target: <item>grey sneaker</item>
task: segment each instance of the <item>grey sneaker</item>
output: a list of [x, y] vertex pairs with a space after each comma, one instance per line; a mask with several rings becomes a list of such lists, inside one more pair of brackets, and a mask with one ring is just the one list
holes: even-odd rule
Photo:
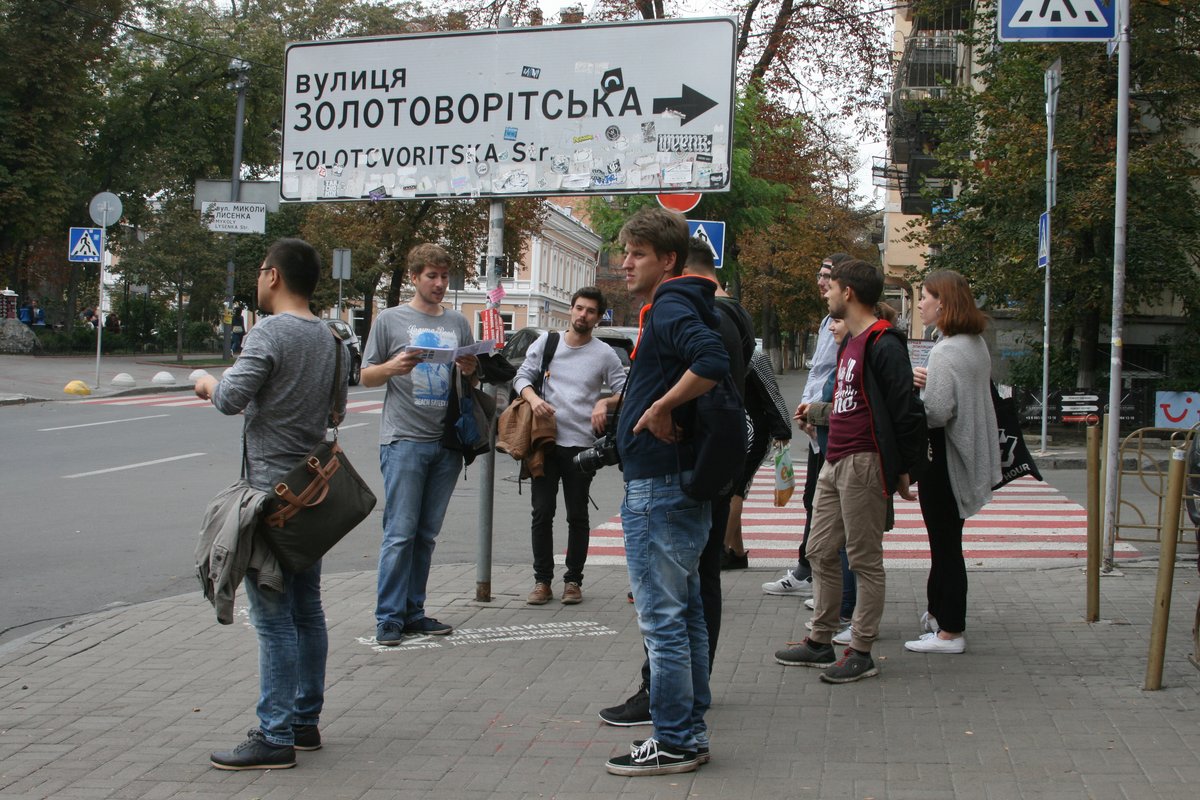
[[803, 642], [793, 647], [776, 651], [775, 658], [777, 663], [787, 666], [802, 666], [823, 669], [828, 667], [835, 662], [836, 656], [832, 646], [815, 642], [806, 637]]
[[789, 569], [779, 580], [763, 583], [762, 587], [764, 594], [780, 596], [811, 596], [813, 592], [813, 586], [811, 577], [804, 579], [798, 579]]
[[867, 677], [877, 676], [879, 671], [870, 655], [857, 652], [851, 648], [847, 648], [842, 657], [836, 664], [828, 667], [820, 677], [825, 682], [838, 684], [854, 682]]

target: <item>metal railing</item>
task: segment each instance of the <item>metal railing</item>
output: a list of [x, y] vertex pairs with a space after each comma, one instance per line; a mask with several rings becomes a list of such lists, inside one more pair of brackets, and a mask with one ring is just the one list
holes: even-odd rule
[[[1127, 435], [1120, 444], [1118, 461], [1120, 473], [1117, 483], [1117, 517], [1115, 523], [1115, 538], [1122, 541], [1160, 543], [1162, 524], [1171, 516], [1166, 505], [1170, 448], [1179, 448], [1187, 452], [1196, 436], [1200, 436], [1200, 427], [1187, 430], [1159, 428], [1142, 428]], [[1154, 498], [1153, 507], [1144, 508], [1139, 504], [1125, 498], [1127, 480], [1134, 481]], [[1176, 542], [1191, 541], [1195, 526], [1186, 513], [1179, 513], [1175, 538]], [[1200, 483], [1200, 474], [1195, 464], [1189, 464], [1185, 480], [1185, 487], [1194, 487]], [[1181, 504], [1200, 502], [1200, 498], [1196, 493], [1185, 488]]]

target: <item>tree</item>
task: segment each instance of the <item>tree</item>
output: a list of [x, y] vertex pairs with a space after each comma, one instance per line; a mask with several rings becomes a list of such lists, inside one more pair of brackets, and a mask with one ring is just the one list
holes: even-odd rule
[[185, 322], [192, 321], [214, 326], [219, 316], [225, 276], [225, 264], [228, 252], [222, 240], [201, 226], [191, 205], [191, 197], [167, 198], [156, 211], [149, 234], [143, 243], [129, 247], [121, 262], [121, 270], [131, 282], [147, 284], [156, 291], [169, 287], [176, 307], [176, 358], [181, 361], [183, 356]]
[[[944, 124], [937, 153], [943, 167], [939, 178], [956, 180], [959, 190], [954, 201], [940, 205], [913, 230], [911, 237], [931, 248], [929, 269], [950, 268], [963, 273], [994, 308], [1013, 308], [1029, 319], [1041, 318], [1043, 278], [1036, 266], [1036, 219], [1044, 209], [1046, 128], [1042, 71], [1057, 58], [1063, 69], [1055, 134], [1059, 155], [1057, 205], [1052, 214], [1053, 315], [1059, 326], [1059, 344], [1065, 352], [1078, 339], [1078, 386], [1095, 386], [1100, 324], [1111, 312], [1114, 211], [1113, 190], [1118, 67], [1097, 44], [993, 45], [994, 12], [984, 9], [964, 37], [978, 57], [977, 91], [970, 86], [949, 90], [945, 99], [932, 103], [930, 109]], [[1200, 159], [1189, 139], [1200, 113], [1200, 7], [1194, 3], [1169, 4], [1134, 2], [1128, 221], [1127, 304], [1130, 308], [1174, 299], [1182, 302], [1187, 314], [1196, 312], [1200, 299], [1194, 254], [1200, 250], [1200, 200], [1195, 181], [1200, 172]]]

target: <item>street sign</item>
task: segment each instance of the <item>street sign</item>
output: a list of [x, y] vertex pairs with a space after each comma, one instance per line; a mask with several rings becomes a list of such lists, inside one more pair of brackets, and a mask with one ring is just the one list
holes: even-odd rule
[[122, 202], [118, 196], [111, 192], [104, 191], [94, 195], [89, 204], [89, 215], [96, 225], [106, 228], [118, 222], [123, 212]]
[[696, 193], [658, 194], [656, 198], [660, 206], [669, 211], [675, 211], [679, 213], [687, 213], [696, 207], [701, 200], [702, 194]]
[[336, 248], [332, 250], [333, 262], [333, 267], [332, 278], [336, 280], [347, 280], [351, 279], [352, 250], [348, 248]]
[[69, 235], [68, 258], [69, 262], [99, 263], [101, 259], [101, 240], [102, 228], [71, 227]]
[[1109, 0], [999, 0], [998, 37], [1003, 42], [1109, 41], [1116, 37], [1116, 3]]
[[210, 231], [241, 234], [265, 234], [265, 227], [267, 208], [266, 204], [231, 202], [204, 202], [201, 209], [203, 222]]
[[613, 309], [608, 307], [603, 313], [601, 319], [601, 323], [612, 324], [613, 320]]
[[688, 220], [689, 235], [694, 238], [698, 238], [707, 243], [714, 255], [714, 264], [717, 269], [722, 268], [723, 252], [723, 245], [725, 233], [725, 223], [721, 221], [697, 220]]
[[1039, 216], [1038, 233], [1038, 245], [1037, 266], [1040, 268], [1046, 268], [1050, 260], [1050, 216], [1048, 212], [1044, 212]]
[[418, 197], [482, 197], [728, 191], [735, 84], [734, 64], [736, 21], [731, 18], [705, 18], [472, 31], [294, 43], [286, 51], [281, 195], [287, 201], [411, 199]]

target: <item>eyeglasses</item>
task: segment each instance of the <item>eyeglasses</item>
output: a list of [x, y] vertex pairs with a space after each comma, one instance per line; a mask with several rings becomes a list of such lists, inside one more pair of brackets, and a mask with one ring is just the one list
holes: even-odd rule
[[270, 271], [276, 269], [275, 267], [264, 267], [266, 268], [261, 268], [256, 271], [260, 273]]
[[816, 274], [818, 280], [831, 280], [831, 272], [822, 270]]

